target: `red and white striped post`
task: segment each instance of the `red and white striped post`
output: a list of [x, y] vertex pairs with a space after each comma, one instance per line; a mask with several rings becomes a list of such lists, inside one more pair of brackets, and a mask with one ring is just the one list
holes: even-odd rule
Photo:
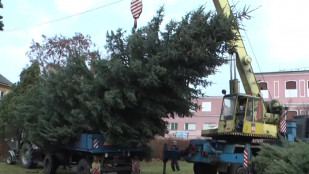
[[248, 151], [246, 148], [244, 151], [244, 166], [245, 168], [248, 167]]
[[282, 119], [281, 117], [280, 125], [278, 126], [280, 126], [279, 131], [284, 134], [286, 133], [286, 117], [285, 115]]
[[134, 20], [134, 27], [136, 30], [137, 26], [137, 20], [142, 12], [142, 1], [140, 0], [132, 0], [131, 5], [131, 12], [133, 16]]
[[98, 142], [98, 139], [95, 139], [93, 142], [93, 148], [97, 149], [99, 145], [98, 144], [99, 140]]
[[135, 174], [140, 174], [140, 161], [137, 159], [133, 160], [132, 161], [132, 173]]

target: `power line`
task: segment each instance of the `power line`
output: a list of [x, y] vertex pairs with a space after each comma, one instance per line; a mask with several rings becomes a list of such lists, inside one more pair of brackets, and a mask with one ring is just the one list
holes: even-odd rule
[[64, 20], [77, 16], [91, 12], [99, 9], [113, 5], [118, 3], [122, 1], [125, 1], [123, 0], [120, 0], [113, 2], [99, 7], [88, 10], [78, 13], [68, 16], [53, 20], [37, 24], [32, 26], [19, 28], [12, 29], [3, 31], [4, 32], [8, 32], [12, 31], [21, 30], [28, 28], [35, 27], [33, 26], [38, 26], [52, 23], [57, 22], [63, 20]]

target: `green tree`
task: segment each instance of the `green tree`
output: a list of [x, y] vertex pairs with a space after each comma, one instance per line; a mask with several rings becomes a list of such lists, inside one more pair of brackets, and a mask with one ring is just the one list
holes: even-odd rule
[[[0, 21], [1, 19], [0, 24], [0, 31], [4, 31], [3, 30], [4, 25], [2, 20], [3, 18], [4, 17], [0, 15]], [[3, 8], [3, 4], [2, 4], [1, 0], [0, 1], [0, 9]]]
[[[16, 110], [17, 117], [22, 119], [28, 139], [45, 148], [55, 148], [77, 137], [81, 132], [91, 132], [102, 133], [110, 143], [125, 145], [138, 142], [145, 143], [156, 136], [163, 136], [167, 131], [167, 123], [163, 118], [176, 117], [191, 117], [190, 109], [197, 109], [197, 104], [192, 101], [202, 93], [196, 86], [206, 86], [212, 83], [207, 80], [208, 75], [214, 74], [217, 68], [227, 61], [224, 56], [228, 48], [227, 43], [238, 37], [232, 32], [232, 28], [237, 26], [237, 19], [233, 17], [228, 18], [223, 15], [211, 12], [205, 13], [203, 7], [189, 13], [180, 22], [172, 21], [167, 24], [164, 31], [160, 30], [164, 14], [163, 8], [161, 8], [147, 26], [137, 30], [133, 30], [127, 37], [121, 29], [107, 33], [107, 43], [106, 48], [109, 54], [109, 58], [100, 58], [98, 54], [91, 54], [85, 49], [63, 49], [59, 43], [49, 43], [47, 39], [37, 47], [30, 47], [30, 60], [36, 60], [47, 71], [41, 77], [34, 89]], [[50, 47], [55, 47], [55, 54], [49, 53]], [[52, 61], [46, 64], [46, 57]], [[88, 60], [90, 54], [91, 60], [91, 65]]]
[[69, 58], [66, 66], [62, 70], [54, 71], [49, 71], [37, 87], [36, 93], [24, 102], [24, 106], [19, 113], [24, 122], [26, 134], [28, 139], [36, 144], [46, 148], [54, 148], [66, 143], [71, 139], [75, 138], [83, 132], [95, 131], [92, 127], [92, 123], [94, 128], [100, 127], [97, 120], [91, 120], [96, 116], [93, 116], [86, 102], [91, 102], [94, 95], [92, 91], [92, 84], [93, 75], [86, 66], [84, 57], [80, 57], [76, 54], [77, 57], [73, 56]]
[[42, 34], [43, 42], [39, 43], [33, 40], [29, 50], [27, 54], [31, 62], [38, 61], [40, 66], [41, 70], [46, 70], [46, 68], [53, 68], [53, 69], [65, 66], [70, 53], [77, 52], [81, 55], [84, 55], [86, 60], [89, 62], [91, 57], [94, 53], [89, 50], [94, 46], [91, 40], [90, 36], [86, 35], [86, 36], [80, 33], [75, 33], [75, 35], [71, 38], [60, 35], [57, 35], [53, 37], [49, 38]]
[[20, 77], [20, 81], [12, 86], [12, 90], [6, 95], [4, 97], [2, 101], [1, 99], [0, 106], [0, 115], [1, 121], [2, 123], [11, 124], [15, 125], [17, 127], [23, 127], [23, 121], [16, 115], [20, 112], [16, 108], [22, 107], [25, 101], [26, 100], [34, 94], [35, 88], [39, 83], [40, 79], [40, 70], [38, 62], [34, 62], [27, 68], [26, 68], [21, 72]]
[[309, 173], [309, 144], [302, 141], [296, 142], [291, 143], [284, 141], [283, 146], [272, 145], [268, 144], [263, 144], [259, 155], [254, 158], [253, 161], [254, 166], [257, 173], [280, 173], [284, 174], [295, 173]]

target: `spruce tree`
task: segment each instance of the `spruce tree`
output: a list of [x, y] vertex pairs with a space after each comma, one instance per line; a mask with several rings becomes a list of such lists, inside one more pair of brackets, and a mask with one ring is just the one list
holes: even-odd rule
[[254, 167], [257, 173], [309, 173], [309, 144], [304, 142], [300, 140], [297, 142], [288, 142], [282, 139], [283, 143], [281, 146], [268, 144], [263, 144], [259, 153], [253, 160]]
[[[176, 116], [183, 117], [192, 117], [190, 111], [199, 108], [194, 101], [202, 92], [196, 87], [201, 86], [207, 87], [211, 82], [207, 80], [208, 76], [215, 73], [217, 68], [227, 61], [224, 55], [227, 51], [228, 43], [237, 38], [232, 29], [237, 26], [237, 19], [232, 16], [228, 18], [223, 15], [212, 12], [205, 13], [202, 7], [189, 13], [183, 17], [181, 21], [171, 21], [166, 25], [165, 29], [161, 29], [164, 13], [163, 7], [159, 9], [156, 16], [146, 26], [139, 29], [126, 36], [124, 31], [120, 29], [115, 32], [107, 32], [107, 43], [106, 47], [109, 57], [101, 58], [99, 54], [84, 54], [91, 53], [87, 49], [82, 51], [70, 49], [60, 55], [49, 54], [48, 50], [57, 44], [48, 45], [48, 42], [35, 48], [31, 47], [32, 56], [37, 54], [37, 60], [44, 70], [32, 91], [25, 95], [26, 99], [16, 108], [16, 117], [23, 121], [26, 135], [29, 140], [46, 149], [53, 149], [61, 147], [70, 141], [75, 139], [82, 133], [102, 133], [108, 142], [114, 144], [127, 145], [139, 143], [145, 143], [157, 136], [163, 136], [167, 131], [167, 122], [163, 119]], [[55, 64], [46, 66], [43, 59], [45, 51], [49, 60], [57, 60]], [[60, 56], [65, 55], [65, 62]], [[89, 55], [92, 57], [89, 65]]]
[[35, 90], [34, 88], [39, 84], [40, 78], [40, 70], [39, 65], [37, 61], [34, 61], [31, 65], [23, 70], [20, 75], [20, 80], [18, 83], [14, 84], [13, 85], [11, 90], [8, 94], [4, 96], [3, 100], [1, 100], [0, 105], [0, 113], [1, 123], [11, 124], [17, 127], [22, 127], [22, 120], [20, 120], [16, 114], [18, 114], [17, 108], [23, 105], [24, 101], [27, 100], [28, 96], [32, 96]]

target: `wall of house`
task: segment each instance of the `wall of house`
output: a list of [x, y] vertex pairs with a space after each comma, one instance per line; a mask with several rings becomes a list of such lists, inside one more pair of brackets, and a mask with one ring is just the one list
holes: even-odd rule
[[10, 91], [10, 87], [4, 86], [3, 87], [0, 83], [0, 99], [1, 101], [2, 97]]
[[289, 107], [290, 114], [289, 115], [289, 119], [292, 119], [293, 116], [309, 114], [309, 71], [292, 71], [287, 72], [277, 72], [260, 74], [256, 74], [256, 77], [260, 84], [261, 83], [266, 82], [267, 86], [267, 89], [262, 89], [263, 96], [266, 101], [273, 99], [280, 101], [283, 105]]
[[1, 100], [3, 96], [9, 92], [12, 84], [10, 81], [0, 74], [0, 100]]
[[[268, 90], [270, 94], [266, 99], [264, 95], [265, 100], [270, 100], [271, 98], [276, 99], [280, 99], [281, 102], [286, 103], [296, 103], [309, 102], [309, 85], [308, 87], [309, 79], [309, 72], [299, 72], [297, 73], [289, 73], [267, 74], [262, 75], [264, 76], [258, 75], [256, 77], [259, 82], [263, 82], [263, 81], [267, 82], [268, 86]], [[291, 91], [288, 91], [291, 89], [286, 89], [287, 82], [292, 82], [290, 81], [295, 82], [296, 86], [295, 92]], [[296, 95], [291, 95], [291, 94], [295, 94]]]
[[200, 138], [201, 136], [201, 130], [215, 127], [218, 125], [222, 102], [222, 97], [203, 97], [205, 98], [200, 98], [196, 101], [200, 107], [198, 110], [193, 112], [193, 116], [191, 117], [182, 118], [176, 117], [173, 119], [171, 118], [166, 120], [170, 123], [169, 126], [169, 134], [166, 135], [166, 137], [177, 138], [186, 138], [184, 139]]

